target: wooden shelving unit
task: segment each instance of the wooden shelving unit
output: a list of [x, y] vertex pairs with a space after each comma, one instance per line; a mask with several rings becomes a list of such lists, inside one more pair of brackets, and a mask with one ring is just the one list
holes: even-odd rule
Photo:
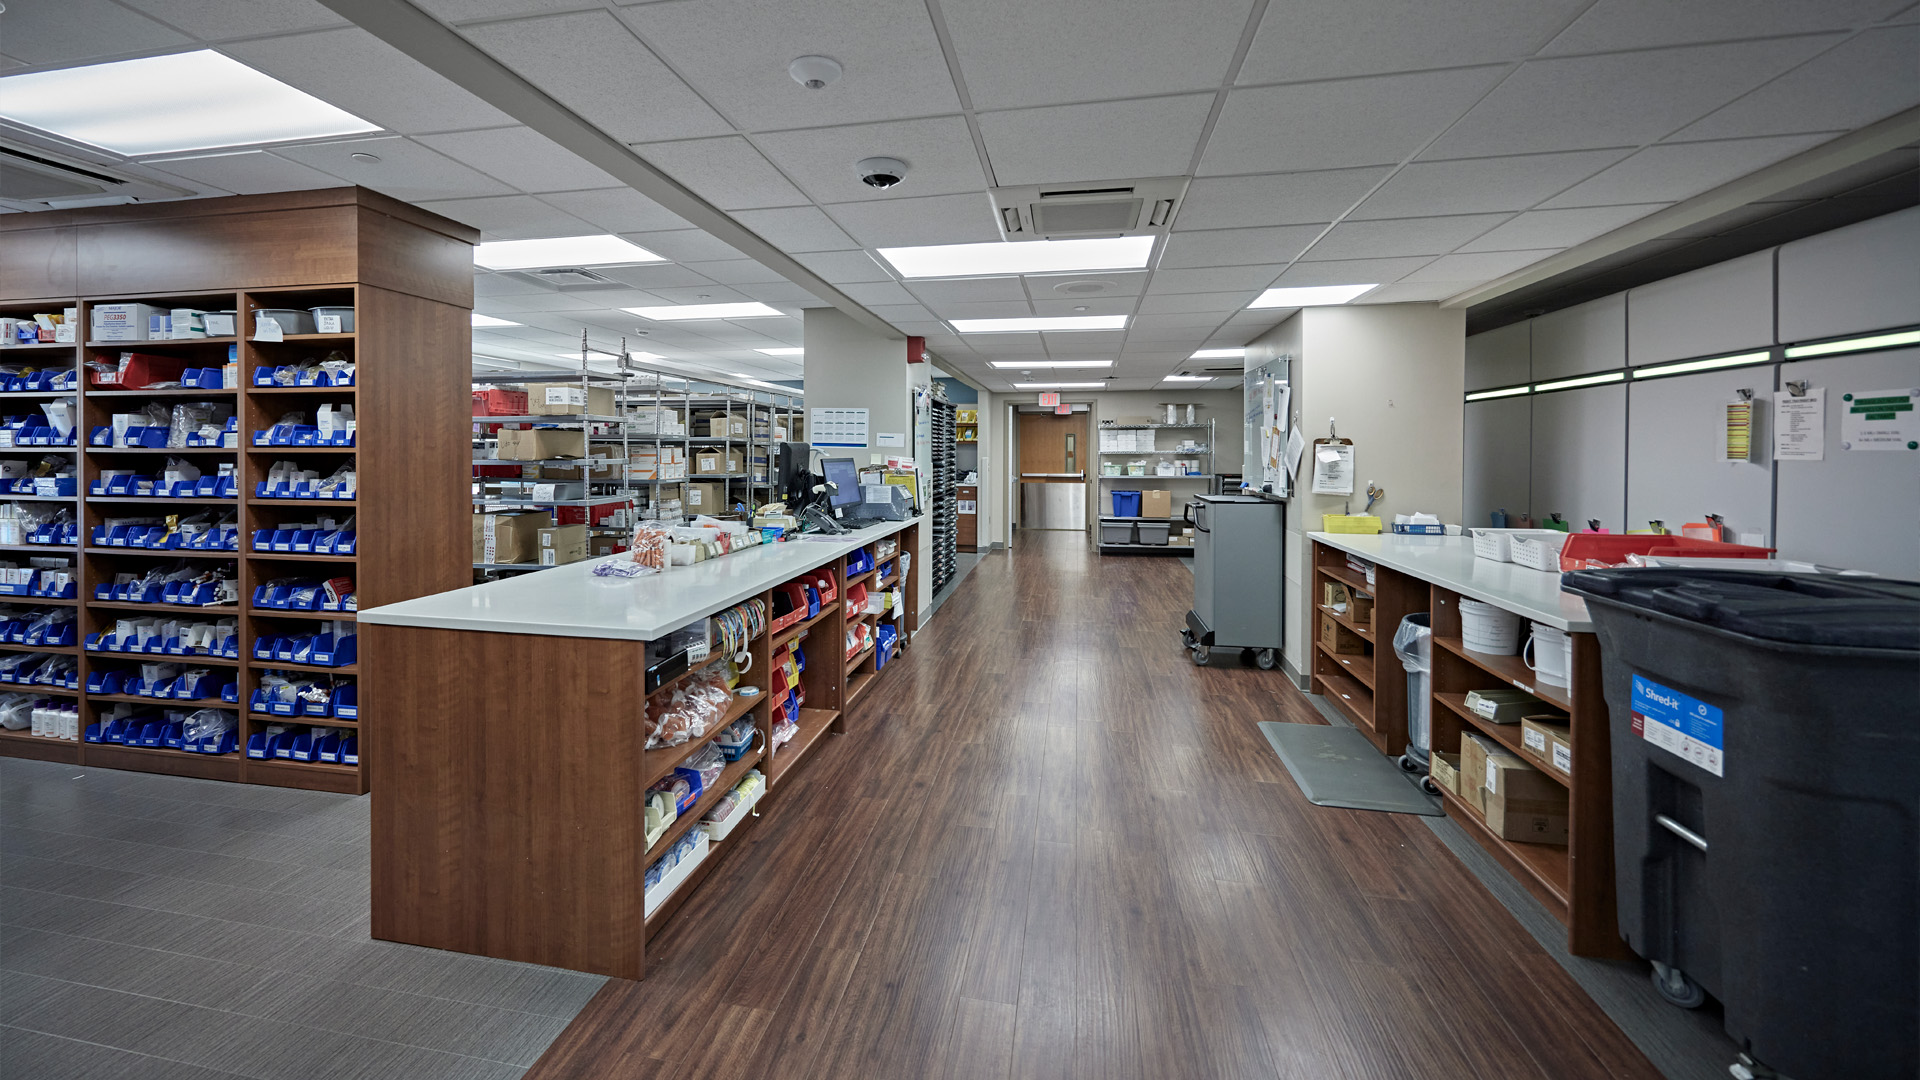
[[[76, 399], [78, 447], [0, 449], [0, 457], [64, 454], [74, 458], [78, 495], [72, 501], [84, 546], [65, 549], [77, 563], [78, 599], [0, 598], [15, 606], [75, 605], [81, 641], [131, 614], [236, 620], [241, 659], [79, 651], [82, 687], [94, 668], [157, 661], [238, 670], [239, 705], [82, 694], [82, 732], [113, 704], [132, 703], [164, 708], [221, 708], [236, 715], [238, 749], [219, 757], [104, 743], [69, 743], [55, 757], [72, 763], [359, 794], [369, 789], [364, 738], [358, 765], [247, 759], [247, 737], [273, 722], [359, 730], [380, 723], [384, 705], [360, 692], [357, 721], [253, 715], [245, 706], [265, 670], [294, 670], [357, 680], [359, 667], [328, 668], [252, 659], [253, 638], [326, 620], [352, 622], [353, 612], [296, 612], [252, 607], [253, 587], [275, 578], [352, 578], [358, 605], [373, 606], [458, 587], [469, 580], [459, 551], [467, 545], [460, 433], [467, 420], [456, 395], [469, 375], [470, 248], [479, 236], [469, 228], [362, 189], [343, 189], [10, 216], [0, 222], [0, 281], [16, 299], [0, 299], [0, 313], [77, 307], [83, 336], [97, 304], [128, 302], [235, 312], [239, 336], [83, 343], [48, 349], [0, 349], [0, 362], [72, 366], [134, 352], [181, 360], [189, 368], [237, 366], [237, 387], [128, 389], [82, 385], [73, 394], [7, 394], [0, 411], [17, 414], [57, 396]], [[237, 417], [237, 445], [167, 449], [87, 446], [90, 431], [150, 403], [166, 408], [200, 400], [226, 407]], [[96, 584], [178, 561], [197, 567], [231, 566], [240, 603], [200, 607], [93, 599]], [[205, 513], [239, 526], [239, 551], [155, 550], [93, 546], [92, 529], [108, 519]], [[156, 474], [169, 457], [183, 458], [210, 475], [224, 464], [236, 467], [238, 496], [224, 499], [88, 495], [104, 469]], [[354, 519], [358, 550], [352, 555], [279, 554], [252, 550], [253, 531], [321, 516]], [[312, 419], [322, 404], [352, 405], [356, 428], [353, 447], [254, 447], [251, 438], [291, 411]], [[256, 486], [278, 460], [295, 460], [325, 476], [344, 463], [354, 464], [359, 494], [354, 501], [254, 498]], [[253, 337], [259, 308], [353, 307], [354, 330], [335, 334], [288, 334], [277, 343]], [[322, 360], [336, 352], [356, 366], [353, 385], [296, 388], [251, 386], [255, 369]], [[0, 754], [46, 757], [46, 739], [5, 739]]]
[[[1317, 543], [1313, 545], [1312, 624], [1306, 630], [1314, 644], [1310, 654], [1313, 692], [1324, 695], [1354, 721], [1355, 726], [1382, 752], [1396, 757], [1407, 749], [1406, 682], [1403, 670], [1391, 647], [1393, 632], [1405, 615], [1427, 611], [1427, 584], [1383, 567], [1376, 568], [1374, 584], [1367, 583], [1365, 575], [1348, 567], [1346, 553]], [[1330, 581], [1374, 597], [1368, 619], [1358, 620], [1324, 606], [1324, 585]], [[1362, 653], [1339, 654], [1322, 643], [1319, 621], [1324, 614], [1355, 634], [1363, 644]]]

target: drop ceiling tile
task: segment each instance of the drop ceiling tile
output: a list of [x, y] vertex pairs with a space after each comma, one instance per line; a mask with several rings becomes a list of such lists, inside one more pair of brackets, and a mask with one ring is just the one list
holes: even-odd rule
[[1697, 195], [1826, 141], [1829, 135], [1795, 135], [1753, 139], [1665, 144], [1649, 147], [1542, 204], [1545, 209], [1679, 201]]
[[1518, 5], [1504, 0], [1451, 0], [1443, 4], [1404, 3], [1399, 0], [1290, 0], [1283, 6], [1270, 7], [1239, 73], [1239, 84], [1294, 81], [1473, 65], [1523, 59], [1535, 53], [1590, 0], [1536, 0]]
[[1174, 232], [1197, 230], [1303, 224], [1336, 220], [1350, 209], [1392, 170], [1385, 167], [1193, 179], [1174, 220]]
[[735, 285], [762, 284], [787, 281], [784, 277], [754, 260], [734, 258], [721, 261], [690, 261], [685, 264], [688, 269], [718, 283]]
[[740, 211], [732, 215], [736, 221], [759, 235], [780, 250], [791, 253], [856, 249], [860, 246], [816, 206]]
[[509, 127], [421, 136], [421, 142], [521, 190], [533, 193], [607, 188], [618, 182], [614, 177], [529, 128]]
[[[698, 286], [655, 288], [649, 290], [669, 304], [678, 305], [732, 303], [744, 302], [752, 298], [735, 288], [710, 284], [703, 284]], [[695, 332], [701, 332], [705, 329], [700, 323], [688, 323]]]
[[1242, 309], [1260, 294], [1257, 289], [1229, 292], [1146, 296], [1140, 301], [1139, 311], [1143, 314], [1198, 312], [1228, 313]]
[[1021, 318], [1033, 316], [1036, 312], [1029, 302], [1023, 299], [1019, 300], [931, 303], [926, 305], [942, 320], [984, 318]]
[[1142, 327], [1128, 330], [1128, 341], [1136, 342], [1164, 343], [1197, 349], [1207, 337], [1209, 328], [1186, 327], [1182, 328]]
[[1273, 284], [1277, 287], [1296, 287], [1395, 282], [1432, 261], [1430, 256], [1342, 260], [1296, 263]]
[[[761, 134], [752, 137], [759, 150], [818, 203], [852, 202], [981, 191], [989, 186], [964, 118], [951, 116]], [[891, 189], [876, 189], [863, 183], [855, 163], [868, 157], [892, 157], [909, 166], [903, 182]]]
[[690, 223], [629, 187], [621, 187], [549, 193], [540, 196], [541, 200], [557, 208], [591, 223], [605, 231], [614, 233], [674, 230], [692, 228]]
[[905, 286], [925, 303], [932, 305], [936, 304], [993, 301], [1010, 301], [1023, 302], [1029, 297], [1020, 277], [994, 277], [988, 278], [912, 281]]
[[1339, 224], [1301, 258], [1318, 261], [1437, 255], [1451, 251], [1507, 219], [1507, 214], [1478, 214], [1372, 221], [1349, 221]]
[[1209, 331], [1224, 322], [1229, 314], [1218, 312], [1201, 312], [1197, 313], [1155, 313], [1136, 316], [1129, 325], [1129, 334], [1134, 335], [1140, 330], [1155, 329], [1179, 329], [1189, 331]]
[[696, 286], [711, 284], [708, 280], [687, 267], [669, 264], [647, 264], [596, 268], [596, 272], [639, 289], [656, 292], [662, 289]]
[[424, 202], [417, 204], [422, 208], [477, 228], [488, 234], [488, 239], [521, 239], [588, 234], [597, 231], [591, 224], [563, 212], [531, 196], [510, 195], [468, 199]]
[[1404, 282], [1449, 282], [1468, 281], [1482, 283], [1515, 271], [1557, 253], [1559, 249], [1446, 255], [1404, 278]]
[[860, 304], [911, 304], [916, 302], [916, 298], [895, 282], [877, 282], [850, 284], [839, 287], [842, 292]]
[[1478, 285], [1479, 281], [1438, 281], [1434, 282], [1413, 282], [1385, 285], [1351, 302], [1360, 305], [1391, 303], [1436, 302], [1442, 301]]
[[1176, 97], [1091, 103], [981, 114], [978, 121], [995, 178], [1000, 185], [1046, 184], [1186, 174], [1213, 100], [1212, 95], [1188, 95]]
[[1521, 214], [1458, 249], [1461, 253], [1571, 247], [1651, 214], [1671, 204], [1654, 203], [1572, 209], [1536, 210]]
[[385, 128], [405, 134], [513, 124], [511, 118], [362, 29], [351, 27], [321, 32], [233, 43], [221, 48], [236, 59]]
[[460, 22], [469, 20], [523, 16], [581, 7], [580, 0], [417, 0], [417, 6], [448, 22]]
[[722, 241], [698, 229], [623, 234], [625, 238], [676, 263], [711, 262], [739, 259], [742, 254]]
[[[358, 184], [408, 202], [514, 193], [512, 188], [412, 140], [395, 136], [381, 138], [357, 139], [276, 148], [274, 153], [324, 171], [351, 184]], [[371, 154], [380, 160], [371, 163], [353, 160], [354, 153]]]
[[213, 154], [146, 162], [150, 167], [197, 184], [202, 184], [237, 194], [254, 194], [333, 187], [339, 185], [340, 179], [301, 164], [263, 151], [243, 151], [234, 153]]
[[1130, 296], [1104, 297], [1095, 296], [1075, 299], [1059, 298], [1037, 299], [1031, 300], [1032, 314], [1040, 316], [1111, 315], [1133, 315], [1139, 303], [1138, 298]]
[[[941, 6], [974, 107], [990, 109], [1162, 94], [1218, 87], [1223, 80], [1252, 7], [1250, 0], [1190, 0], [1173, 9], [1155, 0], [1067, 0], [1038, 4], [1025, 0], [944, 0]], [[1159, 173], [1116, 173], [1120, 176], [1145, 176]]]
[[551, 288], [538, 285], [512, 274], [480, 271], [476, 270], [474, 277], [474, 289], [476, 297], [491, 298], [532, 294], [542, 294], [552, 292]]
[[857, 241], [869, 247], [906, 246], [998, 241], [1000, 237], [989, 196], [981, 193], [837, 204], [824, 208]]
[[1323, 224], [1218, 230], [1178, 233], [1169, 237], [1158, 265], [1163, 269], [1197, 268], [1240, 265], [1263, 265], [1289, 262], [1296, 257], [1326, 229]]
[[796, 261], [829, 282], [837, 284], [894, 280], [893, 276], [865, 251], [809, 253], [795, 256]]
[[1102, 354], [1112, 356], [1121, 348], [1126, 335], [1123, 331], [1081, 331], [1057, 332], [1037, 334], [1050, 356]]
[[1493, 91], [1422, 155], [1437, 159], [1642, 145], [1658, 141], [1831, 46], [1837, 38], [1827, 35], [1529, 61]]
[[105, 0], [55, 0], [51, 2], [29, 1], [10, 5], [4, 16], [4, 41], [6, 54], [28, 65], [42, 65], [178, 48], [192, 44], [192, 39], [157, 22]]
[[1920, 26], [1899, 26], [1870, 30], [1681, 131], [1679, 138], [1702, 139], [1853, 129], [1920, 104], [1920, 78], [1915, 75], [1915, 57], [1920, 55]]
[[271, 4], [256, 0], [124, 0], [125, 5], [162, 21], [196, 38], [213, 41], [278, 34], [345, 25], [348, 21], [315, 0], [275, 0]]
[[[960, 104], [924, 5], [826, 0], [706, 0], [700, 3], [653, 3], [622, 8], [621, 16], [705, 97], [742, 129], [758, 131], [851, 123], [958, 112]], [[824, 54], [842, 63], [846, 75], [819, 91], [807, 91], [792, 80], [787, 69], [794, 57]]]
[[957, 335], [960, 339], [982, 356], [992, 358], [1031, 356], [1046, 356], [1045, 348], [1039, 333], [1000, 334], [999, 333]]
[[[1037, 297], [1107, 296], [1138, 295], [1145, 286], [1149, 275], [1144, 271], [1134, 272], [1112, 272], [1063, 275], [1026, 275], [1021, 279], [1028, 296]], [[1100, 284], [1102, 289], [1092, 292], [1081, 291], [1080, 287], [1088, 284]]]
[[877, 304], [867, 306], [872, 313], [879, 317], [897, 325], [901, 322], [924, 323], [938, 322], [937, 317], [920, 304]]
[[803, 304], [812, 307], [820, 303], [819, 298], [802, 286], [782, 280], [777, 282], [742, 283], [736, 286], [738, 290], [752, 299], [771, 304]]
[[536, 313], [559, 313], [594, 310], [603, 311], [611, 306], [611, 300], [602, 293], [565, 293], [550, 290], [549, 292], [508, 297], [491, 298], [483, 305], [485, 313], [524, 323], [529, 322], [520, 316]]
[[642, 157], [720, 209], [730, 211], [765, 207], [805, 205], [809, 200], [741, 136], [640, 144], [633, 148]]
[[624, 142], [649, 142], [728, 134], [732, 127], [649, 50], [613, 14], [600, 10], [485, 24], [464, 29], [464, 36], [517, 73], [609, 135]]
[[1461, 116], [1507, 72], [1505, 66], [1461, 69], [1235, 90], [1230, 94], [1206, 148], [1198, 173], [1203, 176], [1317, 170], [1400, 163]]
[[1351, 219], [1399, 218], [1525, 210], [1627, 157], [1628, 149], [1605, 150], [1446, 161], [1421, 161], [1406, 166], [1353, 212]]
[[1265, 288], [1284, 269], [1284, 265], [1271, 265], [1194, 269], [1177, 269], [1154, 272], [1146, 291], [1149, 296], [1179, 293], [1216, 293]]
[[1906, 0], [1821, 0], [1816, 4], [1798, 0], [1697, 0], [1679, 5], [1655, 0], [1599, 0], [1541, 50], [1543, 55], [1605, 52], [1850, 29], [1875, 22], [1899, 10]]

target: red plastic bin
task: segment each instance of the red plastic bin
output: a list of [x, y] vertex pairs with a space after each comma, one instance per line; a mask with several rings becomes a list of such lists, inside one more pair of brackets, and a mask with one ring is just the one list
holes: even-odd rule
[[1625, 565], [1628, 555], [1663, 554], [1678, 557], [1749, 559], [1766, 559], [1776, 552], [1774, 548], [1727, 543], [1669, 534], [1625, 534], [1576, 533], [1568, 537], [1560, 553], [1560, 569], [1564, 571], [1611, 568]]
[[186, 366], [186, 359], [128, 351], [119, 353], [116, 370], [104, 371], [95, 368], [90, 375], [92, 384], [98, 386], [111, 386], [123, 389], [143, 389], [156, 382], [180, 380]]
[[528, 415], [528, 394], [524, 391], [493, 388], [492, 389], [472, 391], [472, 415], [476, 417], [503, 415]]

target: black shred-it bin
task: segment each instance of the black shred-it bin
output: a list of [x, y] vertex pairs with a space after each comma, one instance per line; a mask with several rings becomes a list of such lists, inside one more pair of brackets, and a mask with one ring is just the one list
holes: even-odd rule
[[1585, 598], [1598, 636], [1611, 723], [1616, 871], [1620, 930], [1635, 951], [1655, 963], [1655, 982], [1671, 1001], [1695, 1005], [1701, 987], [1723, 1002], [1726, 1032], [1754, 1059], [1797, 1080], [1911, 1080], [1920, 1073], [1920, 582], [1756, 571], [1642, 568], [1567, 573], [1562, 587]]

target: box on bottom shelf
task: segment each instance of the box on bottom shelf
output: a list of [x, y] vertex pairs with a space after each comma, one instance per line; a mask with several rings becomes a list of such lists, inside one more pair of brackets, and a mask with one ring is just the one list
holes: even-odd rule
[[651, 917], [662, 903], [682, 884], [708, 855], [710, 850], [710, 840], [705, 832], [697, 829], [693, 832], [697, 839], [691, 851], [682, 857], [674, 868], [661, 877], [660, 881], [645, 889], [644, 895], [643, 918]]

